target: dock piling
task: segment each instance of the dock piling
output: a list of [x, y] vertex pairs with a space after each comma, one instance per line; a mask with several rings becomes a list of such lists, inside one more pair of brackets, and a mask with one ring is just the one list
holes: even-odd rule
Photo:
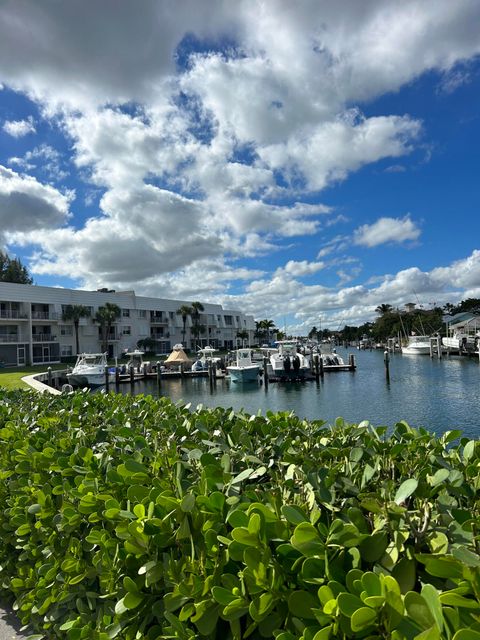
[[264, 355], [263, 362], [263, 377], [265, 388], [268, 388], [268, 381], [269, 383], [268, 376], [268, 372], [267, 368], [268, 362], [268, 358], [265, 356]]
[[390, 382], [390, 378], [389, 367], [390, 358], [388, 350], [387, 349], [384, 353], [385, 372], [387, 384], [388, 383]]
[[52, 368], [49, 366], [47, 369], [48, 381], [47, 379], [48, 386], [52, 387]]
[[117, 393], [119, 392], [120, 382], [120, 369], [117, 365], [115, 368], [115, 389]]
[[130, 384], [133, 390], [134, 385], [135, 377], [134, 379], [135, 373], [135, 371], [133, 366], [130, 366], [129, 370], [130, 380]]
[[319, 382], [320, 372], [319, 366], [319, 362], [321, 359], [318, 353], [315, 353], [313, 358], [314, 368], [314, 373], [316, 382]]
[[109, 370], [108, 365], [105, 365], [104, 369], [105, 377], [105, 389], [108, 394], [109, 391], [109, 382], [110, 384], [109, 375]]
[[157, 361], [156, 366], [156, 373], [157, 387], [159, 392], [160, 392], [161, 386], [161, 366], [160, 361]]
[[355, 358], [354, 354], [349, 354], [349, 367], [351, 371], [355, 371], [356, 369]]

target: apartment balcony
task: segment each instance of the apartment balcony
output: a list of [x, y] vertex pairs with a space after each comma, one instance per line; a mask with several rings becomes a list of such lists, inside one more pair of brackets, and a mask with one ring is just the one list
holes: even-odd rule
[[61, 315], [57, 312], [41, 311], [32, 311], [32, 321], [39, 320], [43, 321], [48, 320], [52, 320], [56, 321], [61, 319]]
[[19, 335], [17, 334], [10, 334], [4, 335], [6, 334], [0, 334], [0, 343], [16, 343], [21, 341]]
[[53, 334], [45, 333], [41, 333], [37, 334], [32, 334], [32, 342], [53, 342], [57, 341], [57, 336]]
[[0, 310], [0, 320], [27, 320], [28, 318], [28, 314], [24, 312], [16, 310]]
[[163, 317], [150, 316], [150, 323], [157, 326], [168, 326], [168, 319]]

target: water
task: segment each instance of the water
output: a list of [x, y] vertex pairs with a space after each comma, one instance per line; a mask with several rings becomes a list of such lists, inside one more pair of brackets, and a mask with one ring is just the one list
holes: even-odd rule
[[[301, 383], [272, 383], [266, 388], [261, 384], [238, 385], [227, 380], [219, 380], [212, 390], [207, 378], [162, 380], [162, 394], [168, 396], [175, 402], [179, 401], [190, 402], [194, 408], [199, 404], [210, 407], [220, 406], [237, 410], [243, 409], [249, 413], [292, 410], [301, 418], [325, 420], [331, 424], [339, 416], [350, 422], [370, 421], [374, 425], [392, 426], [401, 419], [416, 427], [422, 426], [439, 435], [450, 429], [461, 429], [467, 437], [480, 437], [480, 365], [477, 359], [458, 358], [452, 357], [439, 360], [424, 356], [390, 355], [390, 384], [386, 384], [383, 351], [337, 350], [347, 362], [349, 352], [355, 352], [357, 372], [328, 372], [318, 385], [313, 381]], [[156, 384], [153, 380], [135, 383], [135, 394], [157, 394]], [[120, 388], [123, 393], [130, 393], [130, 385], [124, 385]]]

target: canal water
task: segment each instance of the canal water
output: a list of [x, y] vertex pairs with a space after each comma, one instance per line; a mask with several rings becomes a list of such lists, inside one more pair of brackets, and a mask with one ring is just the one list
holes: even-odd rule
[[[375, 426], [384, 425], [391, 427], [400, 420], [405, 420], [413, 427], [423, 427], [440, 436], [446, 430], [461, 429], [467, 437], [480, 437], [480, 365], [477, 359], [452, 357], [439, 360], [424, 356], [409, 356], [395, 353], [390, 356], [390, 384], [386, 382], [383, 351], [362, 351], [338, 348], [338, 353], [347, 361], [349, 353], [354, 353], [357, 361], [357, 372], [328, 372], [318, 384], [314, 381], [299, 383], [270, 383], [267, 388], [262, 384], [240, 384], [218, 379], [212, 390], [208, 378], [162, 380], [161, 393], [176, 402], [191, 403], [192, 409], [201, 404], [208, 407], [220, 406], [255, 414], [260, 411], [264, 414], [268, 411], [293, 411], [301, 418], [326, 420], [330, 424], [339, 416], [350, 422], [368, 421]], [[135, 382], [134, 393], [158, 395], [156, 382], [152, 381]], [[130, 393], [130, 384], [120, 386], [121, 393]]]

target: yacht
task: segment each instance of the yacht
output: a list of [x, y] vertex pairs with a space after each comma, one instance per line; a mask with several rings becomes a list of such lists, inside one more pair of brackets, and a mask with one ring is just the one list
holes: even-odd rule
[[409, 355], [430, 355], [430, 336], [422, 335], [409, 335], [407, 346], [402, 347], [402, 354]]
[[102, 386], [105, 382], [105, 368], [107, 365], [107, 353], [83, 353], [78, 355], [76, 363], [71, 372], [67, 374], [68, 382], [73, 386]]
[[278, 349], [277, 353], [272, 353], [270, 357], [271, 375], [276, 378], [285, 379], [289, 379], [304, 378], [310, 369], [309, 362], [305, 356], [298, 351], [296, 341], [277, 341]]
[[127, 363], [121, 367], [123, 371], [124, 367], [126, 372], [129, 372], [132, 366], [135, 372], [142, 373], [145, 365], [150, 370], [150, 361], [144, 361], [143, 358], [144, 352], [140, 350], [136, 349], [125, 353], [124, 356], [128, 358]]
[[251, 349], [245, 348], [239, 348], [236, 353], [236, 364], [227, 366], [227, 371], [230, 377], [233, 382], [248, 382], [257, 381], [260, 371], [260, 364], [252, 362], [252, 356]]

